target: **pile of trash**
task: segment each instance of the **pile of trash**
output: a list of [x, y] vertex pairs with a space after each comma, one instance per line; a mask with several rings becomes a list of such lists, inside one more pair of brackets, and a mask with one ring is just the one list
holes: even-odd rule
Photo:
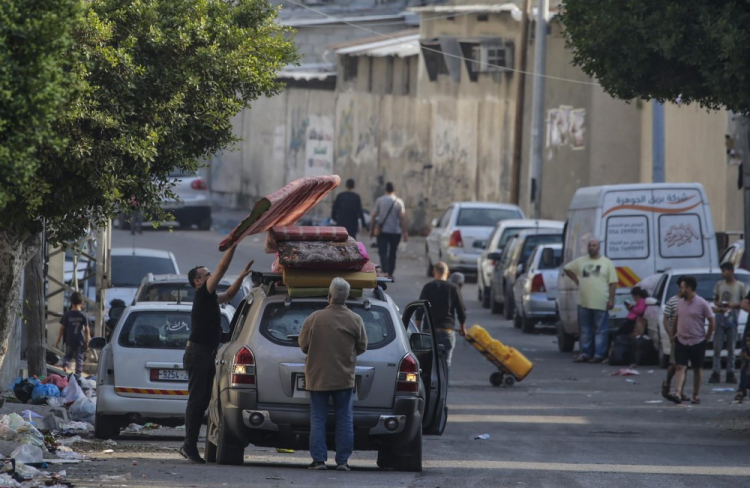
[[96, 387], [95, 377], [84, 378], [78, 375], [72, 374], [66, 377], [55, 374], [51, 374], [43, 379], [35, 377], [26, 379], [18, 378], [11, 384], [10, 389], [21, 403], [31, 403], [35, 405], [48, 405], [52, 407], [67, 407], [71, 420], [94, 423], [96, 407], [96, 399], [95, 395]]

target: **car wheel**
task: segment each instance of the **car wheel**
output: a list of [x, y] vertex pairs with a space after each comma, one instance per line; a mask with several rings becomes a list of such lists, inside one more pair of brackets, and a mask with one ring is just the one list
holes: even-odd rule
[[513, 318], [513, 313], [515, 308], [514, 303], [514, 299], [511, 291], [507, 291], [505, 295], [504, 315], [505, 319], [510, 320]]
[[198, 229], [200, 230], [207, 231], [211, 229], [212, 220], [211, 217], [207, 217], [202, 219], [198, 222]]
[[562, 324], [558, 324], [557, 327], [558, 344], [558, 348], [560, 352], [572, 352], [574, 348], [575, 344], [575, 337], [567, 333], [564, 329]]
[[485, 308], [489, 308], [490, 306], [490, 298], [491, 300], [490, 293], [490, 288], [486, 287], [483, 287], [483, 289], [482, 306]]
[[491, 313], [495, 314], [499, 314], [503, 312], [503, 305], [498, 303], [496, 299], [495, 293], [495, 289], [494, 287], [490, 289], [490, 297]]
[[528, 334], [533, 334], [535, 331], [535, 322], [522, 316], [521, 323], [522, 332]]
[[218, 433], [216, 458], [216, 462], [221, 465], [242, 465], [244, 462], [244, 447], [240, 447], [235, 440], [231, 438], [231, 435], [226, 427], [226, 423], [222, 417], [221, 424], [218, 428]]
[[477, 300], [480, 302], [484, 301], [483, 300], [484, 291], [482, 286], [480, 286], [480, 281], [481, 279], [478, 280], [477, 291]]
[[96, 413], [95, 418], [95, 438], [103, 440], [109, 440], [117, 437], [120, 433], [120, 423], [117, 416], [107, 415]]
[[204, 456], [207, 463], [216, 463], [217, 459], [217, 446], [210, 441], [208, 435], [211, 430], [215, 428], [212, 421], [210, 413], [209, 412], [208, 418], [209, 416], [206, 431], [205, 452]]
[[377, 455], [377, 466], [383, 469], [394, 469], [398, 462], [398, 458], [393, 453], [390, 447], [386, 447], [378, 450]]
[[422, 432], [421, 428], [417, 432], [417, 434], [412, 442], [408, 451], [414, 454], [407, 456], [402, 456], [398, 458], [399, 463], [398, 468], [399, 471], [414, 472], [422, 472]]
[[426, 275], [427, 277], [432, 278], [433, 276], [433, 265], [428, 255], [427, 254], [426, 258], [427, 262]]
[[513, 315], [513, 324], [515, 328], [521, 329], [522, 327], [523, 320], [519, 313], [517, 309], [516, 310]]

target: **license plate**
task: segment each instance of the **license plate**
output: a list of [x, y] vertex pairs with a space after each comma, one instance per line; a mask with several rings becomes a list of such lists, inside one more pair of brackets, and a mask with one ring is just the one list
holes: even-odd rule
[[306, 380], [304, 376], [298, 376], [297, 379], [297, 389], [301, 391], [305, 391], [306, 389]]
[[157, 377], [159, 381], [177, 381], [188, 382], [188, 375], [187, 371], [183, 370], [177, 370], [170, 369], [166, 370], [157, 370], [158, 372]]

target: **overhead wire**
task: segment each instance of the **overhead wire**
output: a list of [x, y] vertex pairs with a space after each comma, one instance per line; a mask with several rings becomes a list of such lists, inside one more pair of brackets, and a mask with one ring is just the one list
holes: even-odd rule
[[[370, 33], [376, 36], [395, 41], [402, 42], [398, 38], [387, 35], [348, 21], [340, 17], [333, 15], [303, 4], [293, 0], [284, 0], [284, 1], [316, 13], [336, 21], [347, 25]], [[550, 75], [544, 75], [531, 71], [526, 71], [488, 63], [481, 63], [482, 65], [506, 71], [533, 76], [542, 77], [546, 79], [571, 83], [590, 86], [600, 86], [595, 82], [591, 82], [576, 80]], [[432, 52], [448, 57], [478, 64], [477, 60], [461, 56], [448, 53], [422, 45], [421, 50]], [[471, 12], [473, 15], [477, 12]]]

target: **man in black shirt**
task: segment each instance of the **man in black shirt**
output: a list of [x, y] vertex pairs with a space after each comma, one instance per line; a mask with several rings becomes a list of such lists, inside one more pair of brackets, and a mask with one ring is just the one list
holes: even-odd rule
[[358, 223], [361, 222], [362, 228], [366, 228], [360, 196], [354, 191], [355, 183], [354, 179], [348, 179], [346, 183], [346, 191], [338, 195], [334, 202], [332, 210], [332, 218], [338, 225], [346, 228], [349, 235], [355, 239], [358, 231]]
[[198, 438], [204, 414], [210, 401], [212, 387], [215, 374], [215, 356], [220, 343], [228, 339], [224, 336], [221, 326], [221, 314], [219, 304], [231, 301], [239, 290], [244, 279], [251, 271], [253, 260], [248, 264], [233, 284], [223, 293], [217, 294], [216, 290], [217, 286], [230, 266], [236, 248], [236, 244], [227, 250], [213, 275], [206, 267], [199, 266], [190, 270], [188, 274], [189, 281], [196, 290], [191, 313], [191, 331], [183, 358], [183, 364], [188, 374], [188, 386], [189, 394], [185, 417], [186, 434], [184, 443], [179, 453], [194, 463], [205, 463], [197, 448]]
[[[424, 286], [420, 295], [420, 300], [427, 300], [430, 304], [432, 312], [432, 317], [439, 344], [444, 344], [446, 357], [449, 368], [451, 363], [452, 355], [456, 340], [456, 318], [460, 325], [459, 331], [460, 336], [465, 336], [465, 326], [466, 318], [465, 309], [460, 292], [454, 284], [448, 281], [449, 271], [448, 267], [444, 262], [440, 262], [433, 267], [433, 274], [434, 280]], [[421, 330], [421, 313], [418, 313], [416, 318], [417, 326]]]

